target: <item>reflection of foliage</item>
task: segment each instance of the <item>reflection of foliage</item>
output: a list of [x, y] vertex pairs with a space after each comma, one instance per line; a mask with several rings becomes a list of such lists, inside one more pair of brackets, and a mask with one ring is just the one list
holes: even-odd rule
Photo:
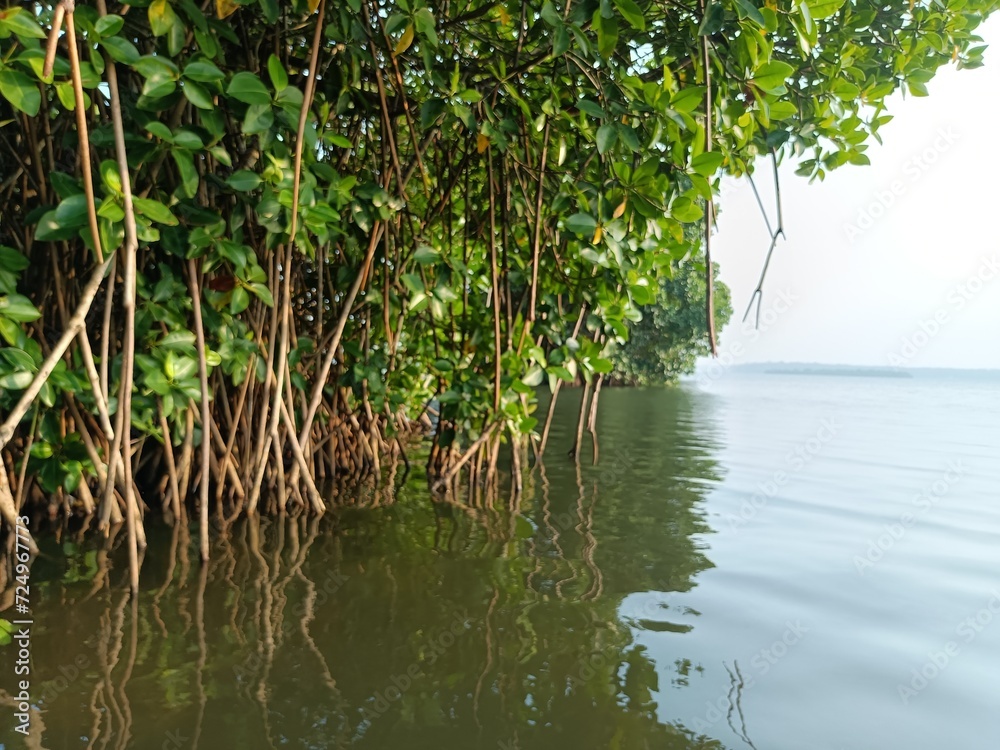
[[98, 572], [97, 551], [92, 549], [86, 550], [71, 542], [67, 542], [62, 545], [62, 549], [66, 562], [66, 571], [62, 577], [62, 581], [68, 584], [92, 581]]
[[[657, 300], [643, 311], [642, 320], [630, 324], [630, 337], [618, 351], [615, 358], [614, 378], [620, 382], [633, 385], [656, 385], [675, 381], [678, 377], [693, 372], [697, 357], [709, 354], [709, 346], [704, 334], [706, 327], [706, 281], [704, 271], [689, 263], [678, 266], [671, 277], [661, 279]], [[729, 290], [724, 283], [717, 281], [714, 288], [715, 323], [719, 329], [725, 326], [732, 314]]]
[[[108, 702], [98, 736], [117, 735], [130, 700], [133, 737], [152, 737], [179, 726], [195, 729], [203, 694], [210, 703], [202, 717], [204, 738], [225, 736], [227, 746], [257, 748], [285, 736], [302, 748], [478, 747], [542, 748], [704, 750], [722, 745], [668, 720], [664, 692], [684, 690], [685, 678], [698, 669], [679, 652], [666, 658], [645, 649], [621, 609], [626, 596], [653, 592], [667, 601], [692, 588], [699, 573], [712, 566], [702, 542], [708, 529], [699, 505], [707, 481], [718, 477], [710, 452], [662, 451], [662, 445], [690, 446], [697, 400], [679, 388], [655, 394], [629, 389], [613, 389], [603, 418], [607, 434], [622, 436], [642, 417], [654, 424], [648, 444], [638, 440], [594, 468], [555, 463], [530, 473], [517, 511], [432, 500], [423, 488], [402, 487], [392, 503], [342, 508], [335, 522], [299, 517], [280, 522], [262, 518], [235, 522], [229, 535], [215, 541], [202, 584], [187, 530], [152, 527], [144, 581], [157, 589], [141, 592], [133, 617], [122, 595], [103, 584], [93, 596], [84, 587], [68, 585], [62, 567], [38, 567], [33, 575], [50, 579], [37, 595], [34, 651], [41, 682], [83, 650], [93, 667], [61, 693], [44, 698], [49, 746], [57, 746], [90, 720], [91, 695]], [[97, 646], [82, 646], [64, 638], [65, 631], [97, 633]], [[468, 626], [446, 640], [451, 625], [468, 618]], [[196, 633], [206, 633], [204, 667]], [[571, 438], [557, 429], [552, 442], [561, 444]], [[123, 560], [123, 550], [113, 549], [111, 563]], [[96, 564], [108, 566], [107, 556], [100, 550]], [[66, 608], [68, 622], [52, 613]]]

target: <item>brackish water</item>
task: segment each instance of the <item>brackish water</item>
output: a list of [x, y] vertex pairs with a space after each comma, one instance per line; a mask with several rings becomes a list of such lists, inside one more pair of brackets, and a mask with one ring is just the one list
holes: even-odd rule
[[[241, 522], [213, 541], [211, 565], [199, 566], [195, 540], [170, 527], [151, 531], [136, 605], [126, 595], [127, 565], [121, 537], [104, 544], [90, 537], [49, 536], [31, 571], [31, 735], [14, 733], [15, 649], [0, 647], [0, 740], [5, 748], [367, 748], [373, 750], [535, 750], [749, 748], [760, 750], [982, 749], [1000, 748], [1000, 383], [977, 377], [900, 380], [726, 374], [715, 381], [666, 390], [604, 390], [599, 421], [601, 463], [578, 470], [564, 458], [575, 425], [574, 392], [564, 395], [546, 466], [533, 468], [517, 510], [432, 504], [419, 474], [396, 492], [361, 493], [355, 503], [322, 518]], [[0, 603], [13, 620], [9, 590]]]

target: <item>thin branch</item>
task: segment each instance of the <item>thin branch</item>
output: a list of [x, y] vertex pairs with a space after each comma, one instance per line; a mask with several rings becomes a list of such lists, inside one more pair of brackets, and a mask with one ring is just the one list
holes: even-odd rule
[[763, 298], [763, 286], [775, 247], [779, 237], [785, 237], [781, 201], [779, 176], [775, 152], [772, 148], [771, 152], [773, 179], [774, 179], [777, 220], [777, 227], [773, 230], [752, 175], [748, 174], [749, 180], [770, 236], [770, 244], [761, 273], [759, 280], [743, 317], [743, 322], [747, 320], [755, 302], [757, 303], [755, 322], [755, 328], [759, 328], [761, 305]]
[[[706, 200], [705, 231], [704, 237], [706, 273], [706, 298], [707, 330], [711, 355], [717, 358], [718, 352], [715, 325], [714, 296], [714, 272], [711, 255], [711, 237], [714, 221], [714, 202], [711, 193]], [[709, 52], [707, 35], [700, 36], [706, 93], [705, 106], [705, 151], [711, 153], [713, 144], [712, 126], [713, 122], [712, 113], [713, 103], [710, 66], [711, 60]], [[704, 15], [705, 9], [705, 1], [701, 0], [701, 8]]]
[[111, 255], [101, 264], [95, 268], [82, 292], [80, 301], [63, 334], [53, 347], [49, 355], [42, 364], [31, 383], [21, 396], [17, 404], [0, 427], [0, 451], [10, 441], [16, 428], [35, 400], [42, 388], [73, 340], [86, 323], [86, 318], [100, 285], [115, 255]]

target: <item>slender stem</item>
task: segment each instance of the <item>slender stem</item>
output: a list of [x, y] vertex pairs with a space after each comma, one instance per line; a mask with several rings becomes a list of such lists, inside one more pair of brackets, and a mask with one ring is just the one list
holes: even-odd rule
[[[711, 355], [717, 358], [718, 352], [716, 334], [714, 302], [714, 271], [711, 254], [711, 238], [714, 222], [714, 200], [710, 194], [706, 201], [704, 244], [705, 249], [706, 299], [707, 330]], [[705, 98], [705, 152], [711, 152], [713, 145], [713, 119], [712, 115], [713, 105], [711, 65], [707, 35], [700, 36], [706, 93]], [[705, 1], [700, 0], [701, 10], [705, 13]]]
[[200, 406], [202, 427], [201, 446], [201, 471], [199, 483], [199, 529], [200, 555], [202, 563], [209, 561], [209, 511], [208, 507], [209, 495], [209, 480], [211, 465], [211, 418], [209, 398], [205, 339], [201, 307], [201, 292], [198, 280], [198, 270], [194, 259], [189, 258], [187, 262], [189, 290], [191, 294], [195, 329], [201, 400]]
[[79, 154], [81, 165], [84, 191], [87, 201], [88, 222], [92, 240], [98, 262], [104, 261], [96, 209], [95, 197], [92, 178], [91, 155], [86, 110], [79, 55], [75, 31], [73, 1], [63, 0], [67, 6], [66, 19], [66, 27], [70, 58], [71, 73], [74, 91], [77, 127], [79, 142]]
[[0, 449], [6, 446], [12, 437], [15, 429], [28, 410], [71, 343], [85, 324], [87, 315], [106, 272], [115, 256], [110, 256], [105, 261], [95, 268], [82, 292], [80, 302], [70, 319], [64, 332], [42, 364], [31, 383], [21, 396], [14, 408], [0, 427]]
[[[122, 441], [127, 526], [129, 539], [130, 582], [133, 593], [138, 591], [139, 574], [137, 548], [140, 533], [144, 542], [144, 532], [136, 528], [140, 519], [132, 475], [131, 442], [129, 437], [131, 430], [131, 405], [133, 385], [135, 345], [136, 268], [138, 243], [131, 182], [127, 155], [116, 64], [106, 56], [106, 68], [111, 106], [116, 158], [122, 186], [125, 234], [124, 259], [124, 286], [122, 301], [125, 318], [125, 326], [120, 376], [121, 384], [119, 408], [122, 414], [121, 434], [115, 436]], [[105, 0], [97, 0], [99, 15], [107, 15]]]

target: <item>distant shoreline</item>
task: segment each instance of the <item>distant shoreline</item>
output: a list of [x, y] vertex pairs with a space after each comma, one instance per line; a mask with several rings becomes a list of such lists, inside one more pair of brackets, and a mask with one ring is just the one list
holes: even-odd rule
[[[812, 363], [806, 362], [789, 362], [773, 361], [732, 364], [727, 368], [733, 375], [776, 376], [814, 376], [920, 380], [928, 378], [972, 379], [995, 381], [1000, 380], [1000, 369], [969, 369], [926, 367], [899, 367], [872, 365]], [[700, 371], [709, 370], [712, 360], [706, 360], [694, 373], [695, 378]]]
[[912, 373], [906, 371], [873, 369], [797, 369], [784, 368], [780, 369], [764, 369], [762, 374], [771, 375], [794, 375], [817, 376], [858, 377], [889, 378], [913, 379]]

